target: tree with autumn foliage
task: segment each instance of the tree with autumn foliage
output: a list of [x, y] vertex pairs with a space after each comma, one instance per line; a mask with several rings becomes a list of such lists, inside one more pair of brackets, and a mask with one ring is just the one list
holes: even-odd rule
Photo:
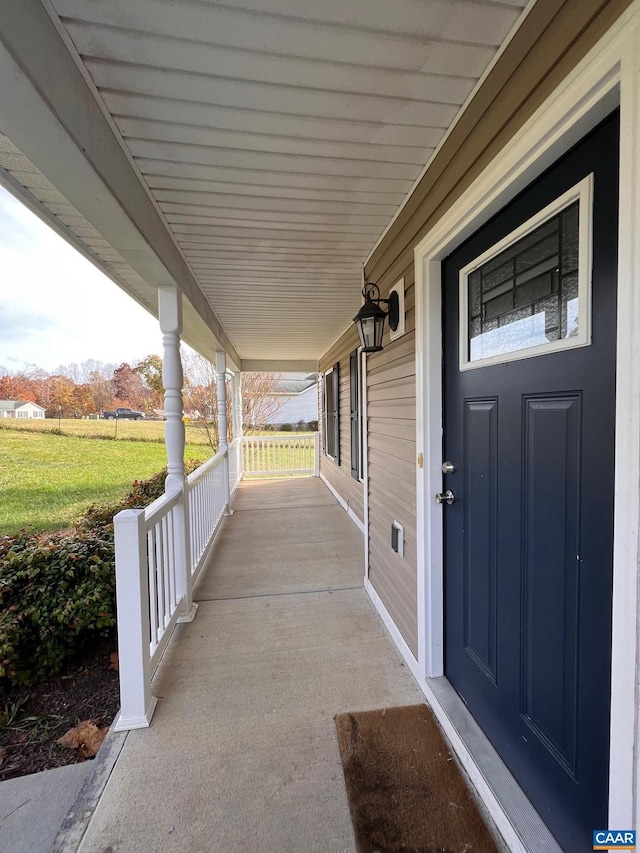
[[138, 409], [143, 393], [144, 384], [139, 374], [127, 363], [122, 363], [119, 367], [114, 370], [112, 379], [114, 395], [117, 405], [128, 406]]
[[73, 417], [79, 417], [86, 416], [95, 413], [96, 409], [93, 391], [91, 385], [87, 383], [83, 383], [75, 386], [72, 395], [72, 399]]
[[[54, 374], [49, 374], [34, 365], [13, 373], [0, 366], [0, 399], [32, 401], [45, 408], [47, 417], [80, 417], [97, 414], [117, 406], [126, 406], [143, 411], [148, 415], [156, 409], [163, 409], [164, 391], [162, 384], [162, 358], [156, 354], [150, 354], [133, 366], [125, 362], [116, 367], [91, 359], [78, 364], [61, 365]], [[211, 434], [210, 440], [213, 447], [217, 447], [217, 372], [211, 362], [194, 351], [184, 349], [182, 353], [184, 372], [184, 395], [185, 411], [194, 421], [202, 423]], [[284, 402], [284, 397], [276, 395], [280, 374], [268, 373], [243, 373], [242, 377], [243, 423], [251, 427], [262, 427], [273, 421]], [[230, 436], [233, 430], [232, 424], [231, 383], [227, 381], [227, 405]]]
[[12, 374], [6, 373], [0, 377], [0, 399], [6, 400], [23, 401], [27, 401], [34, 400], [34, 395], [33, 382], [21, 374]]
[[135, 365], [135, 372], [139, 374], [148, 388], [152, 391], [161, 399], [164, 395], [164, 390], [162, 377], [163, 363], [161, 356], [154, 354], [150, 354]]
[[91, 412], [86, 413], [100, 413], [106, 409], [113, 408], [114, 404], [113, 388], [113, 384], [110, 378], [105, 377], [100, 371], [96, 369], [89, 374], [88, 384], [91, 390], [93, 405]]
[[116, 406], [129, 406], [135, 409], [139, 409], [147, 414], [151, 414], [153, 410], [162, 406], [163, 397], [162, 380], [162, 361], [159, 355], [150, 355], [134, 367], [125, 362], [114, 370], [112, 380]]
[[50, 418], [59, 417], [68, 418], [74, 415], [73, 397], [75, 386], [74, 381], [65, 376], [58, 375], [48, 377], [47, 380], [42, 382], [39, 393], [39, 398], [35, 401], [46, 409], [45, 416]]

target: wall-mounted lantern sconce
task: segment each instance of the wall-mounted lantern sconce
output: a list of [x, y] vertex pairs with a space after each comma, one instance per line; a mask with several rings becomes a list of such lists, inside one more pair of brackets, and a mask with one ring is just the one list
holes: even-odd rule
[[[397, 328], [399, 321], [399, 300], [397, 291], [392, 292], [389, 299], [380, 299], [380, 289], [375, 283], [365, 283], [362, 292], [365, 301], [354, 319], [357, 327], [363, 352], [377, 352], [383, 350], [382, 341], [385, 317], [389, 317], [389, 326], [394, 332]], [[388, 311], [384, 311], [380, 306], [380, 302], [388, 305]]]

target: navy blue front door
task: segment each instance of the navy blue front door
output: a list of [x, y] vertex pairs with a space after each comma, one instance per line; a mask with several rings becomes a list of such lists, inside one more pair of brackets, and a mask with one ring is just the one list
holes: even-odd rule
[[[444, 507], [445, 557], [445, 672], [566, 853], [580, 853], [591, 848], [591, 829], [607, 827], [612, 575], [617, 245], [618, 117], [615, 113], [460, 247], [444, 262], [444, 459], [453, 463], [455, 471], [444, 476], [444, 488], [454, 491], [455, 503]], [[459, 357], [460, 271], [591, 173], [593, 177], [592, 339], [589, 345], [461, 371]], [[555, 294], [562, 285], [521, 275], [528, 289], [520, 291], [515, 271], [512, 294], [507, 284], [493, 286], [490, 266], [475, 310], [488, 329], [498, 325], [500, 313], [539, 297], [547, 285]], [[547, 260], [548, 274], [573, 285], [558, 261]], [[572, 319], [565, 309], [565, 328]]]

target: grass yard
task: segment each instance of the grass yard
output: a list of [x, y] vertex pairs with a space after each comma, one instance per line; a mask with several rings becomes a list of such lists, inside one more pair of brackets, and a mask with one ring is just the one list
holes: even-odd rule
[[[4, 430], [42, 433], [60, 429], [64, 435], [80, 437], [126, 440], [164, 443], [164, 431], [165, 423], [161, 421], [137, 421], [121, 420], [115, 421], [71, 419], [62, 419], [59, 424], [58, 419], [27, 420], [21, 421], [11, 418], [11, 422], [0, 422], [0, 440], [4, 434]], [[195, 424], [186, 424], [186, 439], [188, 444], [208, 446], [208, 440], [204, 426]]]
[[[31, 523], [36, 529], [49, 530], [60, 529], [72, 523], [89, 504], [115, 500], [124, 495], [135, 479], [144, 479], [166, 466], [165, 444], [138, 436], [136, 441], [120, 440], [120, 428], [150, 427], [162, 436], [163, 423], [125, 423], [119, 422], [119, 440], [89, 440], [66, 435], [47, 434], [41, 429], [16, 429], [0, 428], [0, 535], [13, 533]], [[186, 457], [205, 460], [211, 453], [203, 443], [187, 444]], [[92, 421], [62, 421], [63, 432], [68, 424], [114, 429], [114, 425]], [[57, 428], [57, 421], [44, 421], [45, 428]]]

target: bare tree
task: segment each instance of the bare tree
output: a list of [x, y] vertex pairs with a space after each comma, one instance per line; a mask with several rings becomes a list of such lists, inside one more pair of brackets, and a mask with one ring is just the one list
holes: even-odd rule
[[[183, 393], [185, 412], [193, 422], [202, 426], [206, 434], [208, 442], [214, 452], [219, 448], [219, 441], [217, 403], [217, 371], [212, 363], [195, 351], [182, 348], [181, 353], [185, 380]], [[229, 433], [232, 433], [232, 423], [229, 382], [227, 384], [227, 401]]]
[[[202, 424], [212, 447], [217, 449], [218, 443], [217, 395], [217, 372], [214, 365], [208, 360], [194, 351], [183, 349], [182, 356], [185, 379], [184, 393], [185, 409], [194, 422]], [[286, 398], [277, 394], [278, 385], [282, 378], [281, 374], [271, 373], [242, 373], [243, 424], [248, 427], [261, 428], [272, 422], [285, 403]], [[226, 376], [226, 390], [229, 433], [229, 441], [233, 433], [233, 412], [230, 377]]]
[[76, 385], [82, 383], [84, 379], [83, 371], [78, 363], [73, 362], [65, 365], [58, 365], [52, 373], [52, 375], [64, 376], [72, 380]]
[[273, 421], [286, 402], [286, 398], [282, 396], [277, 396], [278, 383], [283, 379], [281, 374], [273, 373], [242, 373], [243, 424], [256, 428], [264, 427]]

